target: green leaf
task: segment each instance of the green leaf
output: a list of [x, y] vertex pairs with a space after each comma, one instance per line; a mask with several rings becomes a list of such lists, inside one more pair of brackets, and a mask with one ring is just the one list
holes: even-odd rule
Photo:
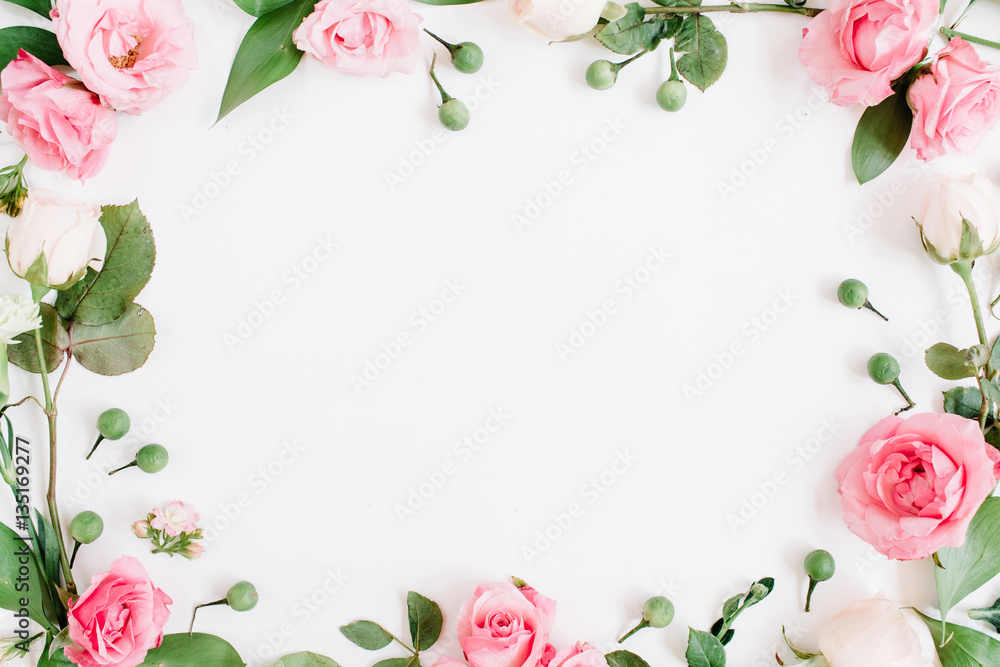
[[987, 498], [974, 517], [969, 527], [964, 546], [955, 548], [948, 547], [940, 549], [937, 553], [943, 568], [935, 567], [939, 603], [942, 619], [946, 619], [949, 611], [968, 595], [985, 584], [1000, 572], [1000, 498]]
[[446, 6], [472, 4], [484, 1], [482, 0], [416, 0], [419, 2], [430, 5]]
[[50, 18], [51, 4], [51, 0], [8, 0], [9, 2], [26, 8], [48, 19]]
[[689, 637], [687, 650], [685, 654], [689, 667], [726, 667], [726, 655], [724, 647], [717, 637], [710, 633], [696, 630], [689, 628]]
[[148, 652], [142, 665], [146, 667], [245, 667], [245, 664], [234, 647], [224, 640], [214, 635], [198, 633], [181, 633], [165, 636], [160, 647], [152, 649]]
[[443, 624], [443, 616], [440, 608], [436, 603], [417, 593], [410, 591], [407, 596], [409, 628], [414, 650], [419, 651], [429, 649], [439, 638]]
[[274, 667], [340, 667], [336, 662], [328, 657], [309, 652], [302, 652], [293, 654], [287, 655], [277, 661]]
[[974, 387], [956, 387], [943, 393], [944, 399], [943, 406], [945, 412], [963, 417], [969, 419], [978, 420], [982, 404], [982, 394], [978, 388]]
[[[37, 563], [26, 542], [7, 526], [0, 522], [0, 608], [15, 612], [26, 609], [29, 617], [47, 629], [53, 625], [46, 617], [43, 602], [43, 580]], [[28, 603], [22, 607], [22, 601]]]
[[49, 521], [36, 509], [36, 518], [38, 542], [36, 546], [36, 551], [39, 555], [46, 582], [55, 582], [59, 580], [60, 560], [58, 540], [54, 529]]
[[235, 4], [249, 14], [256, 17], [260, 17], [285, 5], [293, 0], [234, 0]]
[[949, 380], [958, 380], [975, 376], [976, 372], [974, 367], [966, 362], [965, 350], [960, 350], [954, 346], [946, 343], [937, 343], [926, 350], [925, 357], [925, 362], [929, 369], [941, 378]]
[[[1000, 663], [1000, 641], [981, 632], [960, 625], [948, 625], [946, 630], [942, 622], [931, 618], [917, 611], [918, 615], [922, 618], [936, 640], [935, 645], [943, 667], [994, 667]], [[942, 638], [947, 632], [946, 641], [942, 647]]]
[[609, 667], [650, 667], [648, 663], [642, 658], [636, 654], [626, 650], [619, 650], [604, 655]]
[[675, 51], [686, 52], [676, 63], [678, 72], [691, 83], [703, 91], [718, 80], [726, 68], [728, 57], [728, 48], [726, 38], [717, 31], [713, 22], [707, 16], [695, 14], [684, 19], [674, 43]]
[[[43, 343], [43, 351], [47, 370], [51, 372], [60, 366], [63, 360], [65, 352], [69, 347], [69, 337], [66, 330], [58, 318], [55, 309], [50, 305], [43, 303], [39, 306], [42, 322], [41, 334]], [[14, 339], [17, 343], [8, 347], [8, 353], [10, 362], [22, 369], [32, 373], [40, 373], [34, 332], [28, 332], [18, 336]]]
[[23, 49], [51, 66], [68, 64], [58, 43], [54, 32], [41, 28], [25, 26], [16, 26], [0, 29], [0, 69], [4, 68], [13, 60], [17, 58], [19, 49]]
[[408, 658], [395, 658], [383, 660], [376, 663], [373, 667], [420, 667], [418, 656], [413, 656]]
[[103, 206], [100, 220], [107, 238], [107, 249], [101, 271], [88, 270], [86, 276], [69, 289], [60, 292], [56, 301], [56, 307], [62, 319], [90, 325], [108, 324], [120, 317], [149, 281], [155, 261], [155, 244], [149, 223], [139, 208], [138, 200], [124, 206]]
[[304, 53], [293, 44], [292, 34], [306, 16], [312, 12], [315, 4], [314, 0], [293, 0], [287, 4], [257, 19], [246, 34], [236, 54], [223, 96], [217, 121], [223, 118], [236, 108], [266, 88], [289, 75], [298, 65]]
[[745, 596], [744, 594], [738, 594], [728, 599], [724, 605], [722, 615], [723, 622], [729, 621], [735, 614], [739, 608]]
[[70, 330], [70, 353], [84, 367], [98, 374], [111, 376], [124, 374], [135, 370], [144, 364], [153, 348], [155, 340], [155, 325], [152, 315], [138, 304], [132, 303], [119, 318], [112, 322], [94, 326], [77, 323], [72, 324]]
[[667, 7], [690, 7], [701, 6], [701, 0], [654, 0], [655, 4]]
[[39, 658], [37, 665], [37, 667], [61, 667], [74, 665], [65, 655], [64, 650], [60, 648], [50, 655], [48, 650], [43, 651], [43, 653]]
[[990, 607], [974, 609], [969, 610], [968, 615], [971, 619], [985, 622], [991, 624], [997, 632], [1000, 632], [1000, 599], [997, 599]]
[[895, 93], [877, 105], [866, 109], [857, 126], [852, 147], [852, 163], [855, 176], [861, 185], [880, 175], [894, 162], [905, 146], [910, 134], [913, 120], [913, 114], [907, 102], [907, 86], [899, 84]]
[[366, 650], [373, 651], [382, 649], [393, 641], [393, 636], [376, 623], [366, 620], [362, 620], [340, 627], [341, 633], [354, 644]]
[[672, 36], [677, 32], [680, 22], [671, 20], [663, 16], [656, 16], [648, 21], [644, 21], [646, 14], [645, 9], [637, 3], [626, 4], [626, 14], [622, 18], [610, 22], [596, 34], [596, 39], [607, 48], [618, 54], [631, 55], [643, 50], [654, 50], [661, 40]]
[[1000, 336], [994, 342], [991, 351], [990, 361], [989, 363], [992, 368], [996, 369], [1000, 368]]

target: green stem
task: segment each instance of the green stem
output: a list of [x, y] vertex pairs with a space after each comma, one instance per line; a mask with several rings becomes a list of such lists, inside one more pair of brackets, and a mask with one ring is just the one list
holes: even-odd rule
[[903, 388], [898, 378], [891, 383], [896, 388], [903, 398], [907, 401], [908, 405], [895, 413], [897, 415], [908, 410], [912, 408], [916, 405], [910, 398]]
[[613, 64], [616, 70], [619, 71], [626, 66], [649, 52], [646, 50], [644, 50], [622, 62]]
[[990, 407], [990, 403], [987, 397], [987, 395], [983, 387], [983, 377], [977, 374], [976, 378], [979, 386], [982, 399], [980, 412], [979, 423], [980, 427], [984, 434], [986, 433], [986, 422]]
[[189, 635], [193, 634], [193, 629], [197, 612], [200, 608], [206, 607], [228, 604], [228, 600], [224, 597], [223, 599], [208, 603], [199, 604], [193, 609], [192, 617], [189, 628]]
[[435, 34], [429, 30], [425, 28], [424, 31], [430, 36], [441, 44], [446, 48], [452, 53], [458, 48], [457, 46], [449, 43]]
[[115, 474], [128, 468], [137, 466], [138, 464], [136, 460], [119, 468], [109, 471], [108, 475], [110, 476]]
[[810, 577], [806, 600], [804, 610], [806, 613], [810, 612], [811, 603], [811, 599], [814, 592], [819, 582], [815, 578]]
[[976, 324], [980, 344], [988, 346], [988, 342], [981, 310], [980, 302], [972, 276], [972, 269], [975, 262], [956, 262], [951, 264], [951, 268], [961, 277], [968, 291]]
[[941, 27], [939, 32], [943, 35], [949, 38], [959, 37], [968, 42], [986, 46], [998, 49], [1000, 49], [1000, 42], [990, 40], [954, 30], [953, 28]]
[[453, 99], [444, 89], [440, 83], [434, 71], [436, 63], [436, 53], [432, 59], [432, 64], [430, 70], [430, 75], [442, 98], [442, 105]]
[[407, 645], [399, 639], [390, 633], [390, 635], [395, 642], [399, 644], [409, 652], [415, 657], [418, 656], [418, 651], [415, 650]]
[[617, 641], [621, 644], [633, 635], [644, 628], [649, 627], [649, 623], [644, 619]]
[[674, 81], [680, 79], [675, 60], [675, 51], [672, 46], [669, 51], [669, 58], [670, 62], [671, 72], [670, 76], [668, 80]]
[[783, 4], [771, 4], [751, 2], [752, 3], [736, 3], [724, 5], [654, 7], [646, 8], [646, 14], [659, 14], [674, 15], [697, 14], [717, 12], [740, 13], [738, 14], [771, 12], [778, 13], [788, 13], [811, 17], [817, 16], [824, 10], [819, 8], [805, 7], [793, 7]]

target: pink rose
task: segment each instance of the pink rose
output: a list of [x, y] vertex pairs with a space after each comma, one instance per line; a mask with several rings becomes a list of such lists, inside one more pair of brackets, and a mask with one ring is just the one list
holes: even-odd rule
[[910, 142], [920, 159], [928, 161], [949, 153], [965, 157], [970, 155], [1000, 119], [1000, 68], [983, 62], [969, 43], [956, 36], [935, 57], [930, 69], [919, 76], [909, 88], [908, 100], [915, 116]]
[[595, 647], [583, 642], [579, 642], [573, 646], [559, 650], [550, 661], [547, 667], [608, 667], [608, 663], [601, 651]]
[[181, 534], [196, 531], [200, 516], [193, 506], [179, 501], [173, 501], [166, 506], [165, 511], [158, 508], [152, 510], [153, 519], [149, 523], [152, 528], [163, 531], [170, 537], [175, 537]]
[[17, 58], [9, 63], [0, 74], [0, 115], [5, 121], [8, 133], [34, 164], [46, 170], [66, 172], [71, 178], [84, 181], [99, 172], [108, 159], [112, 143], [117, 135], [117, 116], [113, 111], [101, 105], [100, 101], [79, 82], [52, 68], [24, 50], [19, 50]]
[[815, 17], [803, 31], [803, 41], [799, 50], [799, 59], [815, 82], [827, 89], [833, 103], [844, 106], [862, 103], [870, 107], [892, 95], [891, 83], [922, 59], [931, 36], [931, 28], [938, 16], [940, 0], [831, 0], [828, 9]]
[[917, 414], [905, 420], [894, 416], [886, 417], [862, 436], [858, 445], [844, 460], [836, 471], [842, 502], [844, 519], [851, 531], [893, 560], [908, 560], [924, 558], [943, 547], [956, 547], [964, 544], [967, 527], [982, 503], [992, 492], [1000, 472], [1000, 452], [986, 443], [976, 422], [956, 415]]
[[148, 650], [160, 645], [163, 634], [162, 629], [169, 617], [168, 605], [173, 601], [162, 591], [153, 586], [145, 570], [137, 560], [127, 555], [112, 563], [111, 571], [94, 576], [90, 587], [78, 598], [70, 602], [68, 613], [69, 636], [74, 644], [65, 648], [66, 657], [72, 662], [83, 667], [134, 667], [144, 661]]
[[551, 646], [547, 643], [554, 619], [556, 603], [529, 587], [520, 588], [505, 582], [478, 586], [472, 599], [465, 602], [460, 609], [457, 634], [459, 642], [471, 667], [536, 667], [544, 662], [544, 658], [551, 657]]
[[78, 72], [88, 88], [98, 94], [105, 104], [117, 110], [137, 115], [152, 108], [189, 79], [191, 70], [198, 66], [192, 24], [187, 17], [179, 0], [58, 0], [51, 14], [55, 32], [66, 59]]
[[419, 26], [422, 18], [412, 12], [406, 0], [322, 0], [293, 34], [293, 40], [300, 49], [310, 54], [331, 68], [360, 76], [372, 75], [385, 77], [394, 72], [409, 74], [415, 70], [420, 55]]

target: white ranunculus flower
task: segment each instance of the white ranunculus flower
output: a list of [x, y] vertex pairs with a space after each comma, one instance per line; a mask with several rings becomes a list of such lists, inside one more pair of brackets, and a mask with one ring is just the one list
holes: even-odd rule
[[[921, 212], [915, 219], [917, 223], [925, 249], [934, 260], [945, 265], [964, 260], [973, 260], [977, 257], [992, 253], [1000, 244], [1000, 235], [998, 231], [998, 215], [993, 200], [994, 185], [981, 174], [962, 175], [956, 174], [943, 174], [936, 177], [924, 197]], [[968, 221], [979, 235], [980, 247], [961, 249], [963, 219]]]
[[934, 640], [927, 627], [913, 611], [901, 609], [894, 603], [886, 599], [875, 598], [856, 602], [824, 624], [819, 636], [819, 652], [831, 667], [936, 667], [940, 665], [934, 645]]
[[9, 263], [14, 273], [36, 286], [63, 289], [70, 287], [84, 275], [88, 266], [98, 267], [105, 257], [107, 243], [106, 236], [100, 221], [101, 212], [99, 207], [66, 199], [55, 193], [45, 190], [34, 189], [29, 192], [22, 212], [15, 220], [7, 235], [6, 248]]
[[35, 330], [41, 326], [41, 318], [38, 305], [26, 297], [19, 297], [7, 294], [0, 294], [0, 345], [9, 345], [15, 343], [14, 338], [23, 333]]
[[595, 27], [608, 0], [509, 0], [509, 13], [514, 23], [530, 31], [554, 41], [560, 41], [589, 32]]

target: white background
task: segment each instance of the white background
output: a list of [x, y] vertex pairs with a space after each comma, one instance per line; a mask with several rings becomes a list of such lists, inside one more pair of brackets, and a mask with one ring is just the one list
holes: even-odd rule
[[[809, 649], [823, 620], [858, 598], [882, 592], [926, 610], [935, 604], [931, 563], [888, 563], [845, 529], [832, 470], [868, 427], [903, 405], [894, 390], [868, 381], [864, 363], [874, 351], [893, 352], [919, 410], [939, 410], [942, 387], [922, 364], [922, 349], [939, 339], [968, 346], [976, 334], [958, 277], [924, 258], [911, 217], [929, 175], [950, 169], [984, 172], [1000, 183], [999, 132], [971, 159], [919, 164], [909, 148], [889, 173], [861, 188], [850, 174], [849, 147], [861, 109], [826, 105], [796, 59], [804, 18], [780, 15], [717, 17], [729, 43], [730, 67], [708, 94], [692, 89], [684, 111], [670, 116], [655, 106], [654, 89], [669, 73], [666, 49], [627, 68], [612, 92], [593, 92], [582, 82], [585, 67], [607, 53], [591, 42], [551, 46], [511, 25], [500, 0], [455, 9], [415, 6], [429, 28], [454, 41], [475, 40], [487, 53], [483, 71], [470, 77], [443, 65], [439, 74], [451, 95], [477, 98], [468, 130], [445, 136], [436, 123], [436, 93], [425, 74], [358, 80], [311, 61], [213, 127], [231, 59], [251, 20], [226, 0], [184, 3], [197, 27], [200, 67], [186, 86], [143, 117], [121, 117], [119, 138], [106, 170], [84, 186], [32, 168], [29, 181], [98, 203], [126, 203], [137, 196], [156, 234], [158, 257], [152, 281], [138, 300], [157, 318], [157, 347], [141, 371], [109, 379], [73, 367], [61, 399], [61, 504], [65, 522], [85, 507], [105, 516], [106, 535], [82, 551], [75, 571], [83, 583], [124, 552], [138, 556], [175, 602], [167, 632], [185, 631], [192, 605], [222, 597], [232, 581], [249, 578], [260, 588], [261, 604], [249, 614], [205, 609], [198, 628], [227, 637], [251, 665], [271, 665], [281, 653], [309, 649], [359, 667], [398, 653], [367, 654], [340, 637], [337, 626], [365, 617], [405, 636], [405, 593], [414, 589], [442, 603], [447, 625], [441, 648], [460, 658], [454, 639], [456, 612], [478, 583], [518, 575], [559, 603], [553, 642], [608, 644], [634, 623], [647, 596], [666, 592], [676, 603], [677, 619], [667, 631], [646, 630], [626, 645], [656, 665], [681, 665], [688, 626], [707, 630], [726, 599], [765, 575], [778, 579], [773, 596], [738, 620], [731, 664], [771, 665], [783, 624]], [[150, 509], [177, 497], [196, 504], [216, 534], [199, 562], [153, 555], [128, 529]], [[835, 580], [818, 588], [814, 613], [803, 615], [802, 557], [815, 547], [831, 550], [840, 565]], [[98, 413], [114, 405], [133, 415], [133, 434], [84, 463]], [[152, 440], [170, 448], [172, 464], [158, 476], [100, 474]], [[863, 278], [889, 322], [838, 305], [835, 286], [845, 277]], [[580, 350], [563, 360], [557, 350], [607, 298], [618, 308]], [[350, 379], [402, 332], [413, 342], [359, 393]], [[519, 230], [512, 220], [565, 169], [572, 180], [532, 224]], [[468, 459], [453, 449], [499, 406], [511, 418]], [[449, 461], [456, 472], [403, 522], [396, 508]], [[629, 298], [615, 286], [644, 264], [652, 247], [673, 257]], [[683, 394], [736, 341], [744, 352], [693, 402]], [[436, 299], [451, 280], [462, 285], [461, 295], [422, 331], [410, 317]], [[575, 502], [584, 510], [537, 558], [524, 555], [544, 531]], [[582, 489], [621, 453], [635, 460], [598, 498]], [[1000, 11], [984, 3], [963, 28], [996, 37]], [[15, 416], [42, 456], [44, 421], [29, 407]], [[42, 23], [24, 10], [3, 6], [4, 24]], [[409, 160], [421, 164], [392, 190], [385, 177]], [[37, 378], [15, 371], [15, 395], [39, 390]], [[311, 261], [322, 241], [339, 246], [326, 261]], [[989, 604], [1000, 592], [988, 586], [968, 602]], [[770, 309], [783, 292], [792, 302], [776, 319]], [[981, 267], [984, 298], [1000, 289]], [[236, 345], [230, 340], [248, 320], [258, 325]], [[794, 453], [822, 434], [807, 459]], [[216, 188], [231, 161], [239, 172]], [[292, 278], [297, 267], [314, 270], [305, 281]], [[40, 465], [34, 481], [40, 499], [44, 482]], [[730, 526], [743, 507], [747, 525]], [[719, 183], [740, 186], [723, 198]]]

